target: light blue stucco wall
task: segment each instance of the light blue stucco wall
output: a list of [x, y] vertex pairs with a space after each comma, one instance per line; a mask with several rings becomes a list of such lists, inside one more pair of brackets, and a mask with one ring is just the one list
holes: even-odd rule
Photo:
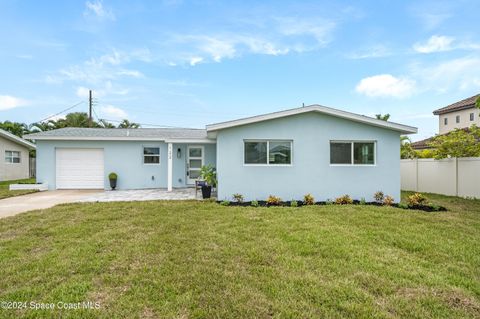
[[[53, 141], [37, 140], [37, 182], [47, 182], [49, 185], [49, 189], [55, 189], [55, 176], [56, 172], [55, 167], [55, 160], [56, 148], [100, 148], [104, 150], [105, 185], [105, 189], [109, 188], [108, 174], [115, 171], [118, 175], [117, 189], [126, 189], [167, 188], [167, 144], [162, 142], [142, 141]], [[173, 144], [173, 187], [185, 187], [186, 175], [186, 152], [187, 144]], [[160, 165], [143, 165], [143, 147], [160, 147]], [[205, 164], [211, 164], [215, 166], [216, 156], [216, 148], [215, 144], [191, 144], [194, 145], [203, 145], [205, 150]], [[177, 157], [177, 151], [178, 147], [182, 149], [180, 158]]]
[[[280, 196], [283, 200], [302, 199], [305, 194], [310, 193], [318, 200], [333, 199], [347, 193], [354, 199], [364, 198], [369, 202], [375, 192], [380, 190], [394, 197], [397, 202], [400, 198], [400, 161], [399, 132], [376, 127], [318, 113], [305, 113], [298, 115], [226, 129], [219, 131], [217, 137], [218, 198], [231, 200], [234, 193], [240, 193], [248, 200], [265, 200], [270, 194]], [[280, 139], [293, 140], [292, 166], [244, 166], [243, 143], [245, 139]], [[330, 166], [330, 140], [376, 140], [376, 166]]]

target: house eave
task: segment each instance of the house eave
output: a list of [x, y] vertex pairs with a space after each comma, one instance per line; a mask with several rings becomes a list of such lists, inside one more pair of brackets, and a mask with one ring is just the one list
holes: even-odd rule
[[0, 130], [0, 136], [8, 140], [21, 145], [29, 149], [29, 150], [33, 150], [36, 149], [36, 145], [17, 136], [11, 133], [4, 130]]
[[272, 113], [225, 122], [212, 124], [206, 126], [208, 136], [214, 136], [214, 132], [225, 129], [275, 119], [311, 112], [317, 112], [366, 124], [378, 127], [394, 130], [399, 132], [402, 134], [413, 134], [418, 132], [418, 128], [405, 125], [381, 120], [357, 114], [317, 105], [310, 106]]
[[91, 137], [69, 136], [42, 136], [36, 137], [27, 135], [26, 138], [33, 140], [59, 141], [152, 141], [170, 143], [216, 143], [216, 141], [211, 139], [192, 139], [170, 138], [144, 137]]

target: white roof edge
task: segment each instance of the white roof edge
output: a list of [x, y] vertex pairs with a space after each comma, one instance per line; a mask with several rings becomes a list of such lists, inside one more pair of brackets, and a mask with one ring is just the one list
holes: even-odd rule
[[199, 139], [189, 138], [191, 139], [171, 138], [143, 137], [92, 137], [70, 136], [50, 136], [28, 137], [28, 135], [25, 137], [34, 140], [64, 140], [87, 141], [153, 141], [170, 143], [216, 143], [216, 141], [212, 139], [205, 138]]
[[414, 127], [392, 122], [385, 121], [370, 117], [333, 108], [317, 105], [311, 105], [303, 107], [275, 112], [241, 119], [235, 120], [212, 124], [206, 126], [207, 133], [233, 127], [249, 124], [300, 114], [308, 112], [318, 112], [367, 124], [398, 131], [404, 134], [418, 133], [418, 129]]
[[29, 149], [36, 149], [36, 145], [30, 142], [7, 131], [0, 129], [0, 136], [1, 136], [7, 139], [22, 145], [28, 148]]

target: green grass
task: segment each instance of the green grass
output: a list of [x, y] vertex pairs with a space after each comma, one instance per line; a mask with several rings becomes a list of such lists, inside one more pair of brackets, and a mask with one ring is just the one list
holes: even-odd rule
[[35, 179], [21, 179], [19, 180], [1, 181], [0, 184], [0, 199], [27, 194], [37, 192], [37, 190], [20, 190], [10, 191], [9, 189], [9, 185], [11, 184], [15, 184], [20, 182], [27, 183], [36, 183]]
[[449, 212], [431, 213], [376, 206], [313, 206], [298, 208], [274, 208], [228, 207], [206, 202], [159, 202], [68, 204], [0, 220], [0, 301], [73, 302], [91, 301], [100, 303], [100, 310], [0, 310], [0, 317], [127, 318], [373, 318], [480, 318], [480, 201], [469, 200], [431, 195], [432, 202], [448, 207]]

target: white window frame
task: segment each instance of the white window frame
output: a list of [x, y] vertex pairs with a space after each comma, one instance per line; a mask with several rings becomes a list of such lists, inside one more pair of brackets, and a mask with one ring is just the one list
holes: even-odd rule
[[[247, 139], [243, 140], [243, 165], [246, 166], [259, 166], [280, 167], [284, 167], [293, 166], [293, 140], [285, 139]], [[256, 142], [267, 143], [267, 163], [263, 164], [261, 164], [245, 163], [245, 143], [247, 142]], [[290, 143], [290, 150], [291, 154], [290, 155], [291, 159], [290, 164], [270, 164], [269, 162], [270, 142], [286, 142]]]
[[[142, 147], [142, 161], [143, 165], [160, 165], [161, 163], [161, 148], [158, 146], [149, 146], [145, 145], [143, 146]], [[158, 155], [154, 155], [144, 154], [144, 149], [146, 148], [158, 148], [159, 152], [159, 154]], [[145, 157], [148, 156], [158, 156], [158, 163], [145, 163]]]
[[[376, 166], [377, 162], [377, 141], [373, 140], [330, 140], [328, 145], [329, 147], [329, 160], [330, 166], [346, 166], [350, 167], [354, 166], [359, 167], [371, 167]], [[349, 164], [337, 164], [331, 163], [330, 152], [330, 145], [333, 143], [350, 143], [351, 145], [351, 163]], [[355, 164], [354, 161], [354, 144], [356, 143], [373, 143], [374, 145], [374, 151], [373, 164]]]
[[[21, 151], [19, 151], [5, 150], [4, 162], [7, 164], [21, 164], [22, 162], [21, 155]], [[19, 159], [19, 162], [13, 162], [14, 157]], [[14, 156], [13, 154], [15, 153], [19, 155], [18, 156]], [[10, 152], [10, 156], [7, 156], [7, 153]], [[8, 158], [11, 160], [7, 161], [7, 159]]]

